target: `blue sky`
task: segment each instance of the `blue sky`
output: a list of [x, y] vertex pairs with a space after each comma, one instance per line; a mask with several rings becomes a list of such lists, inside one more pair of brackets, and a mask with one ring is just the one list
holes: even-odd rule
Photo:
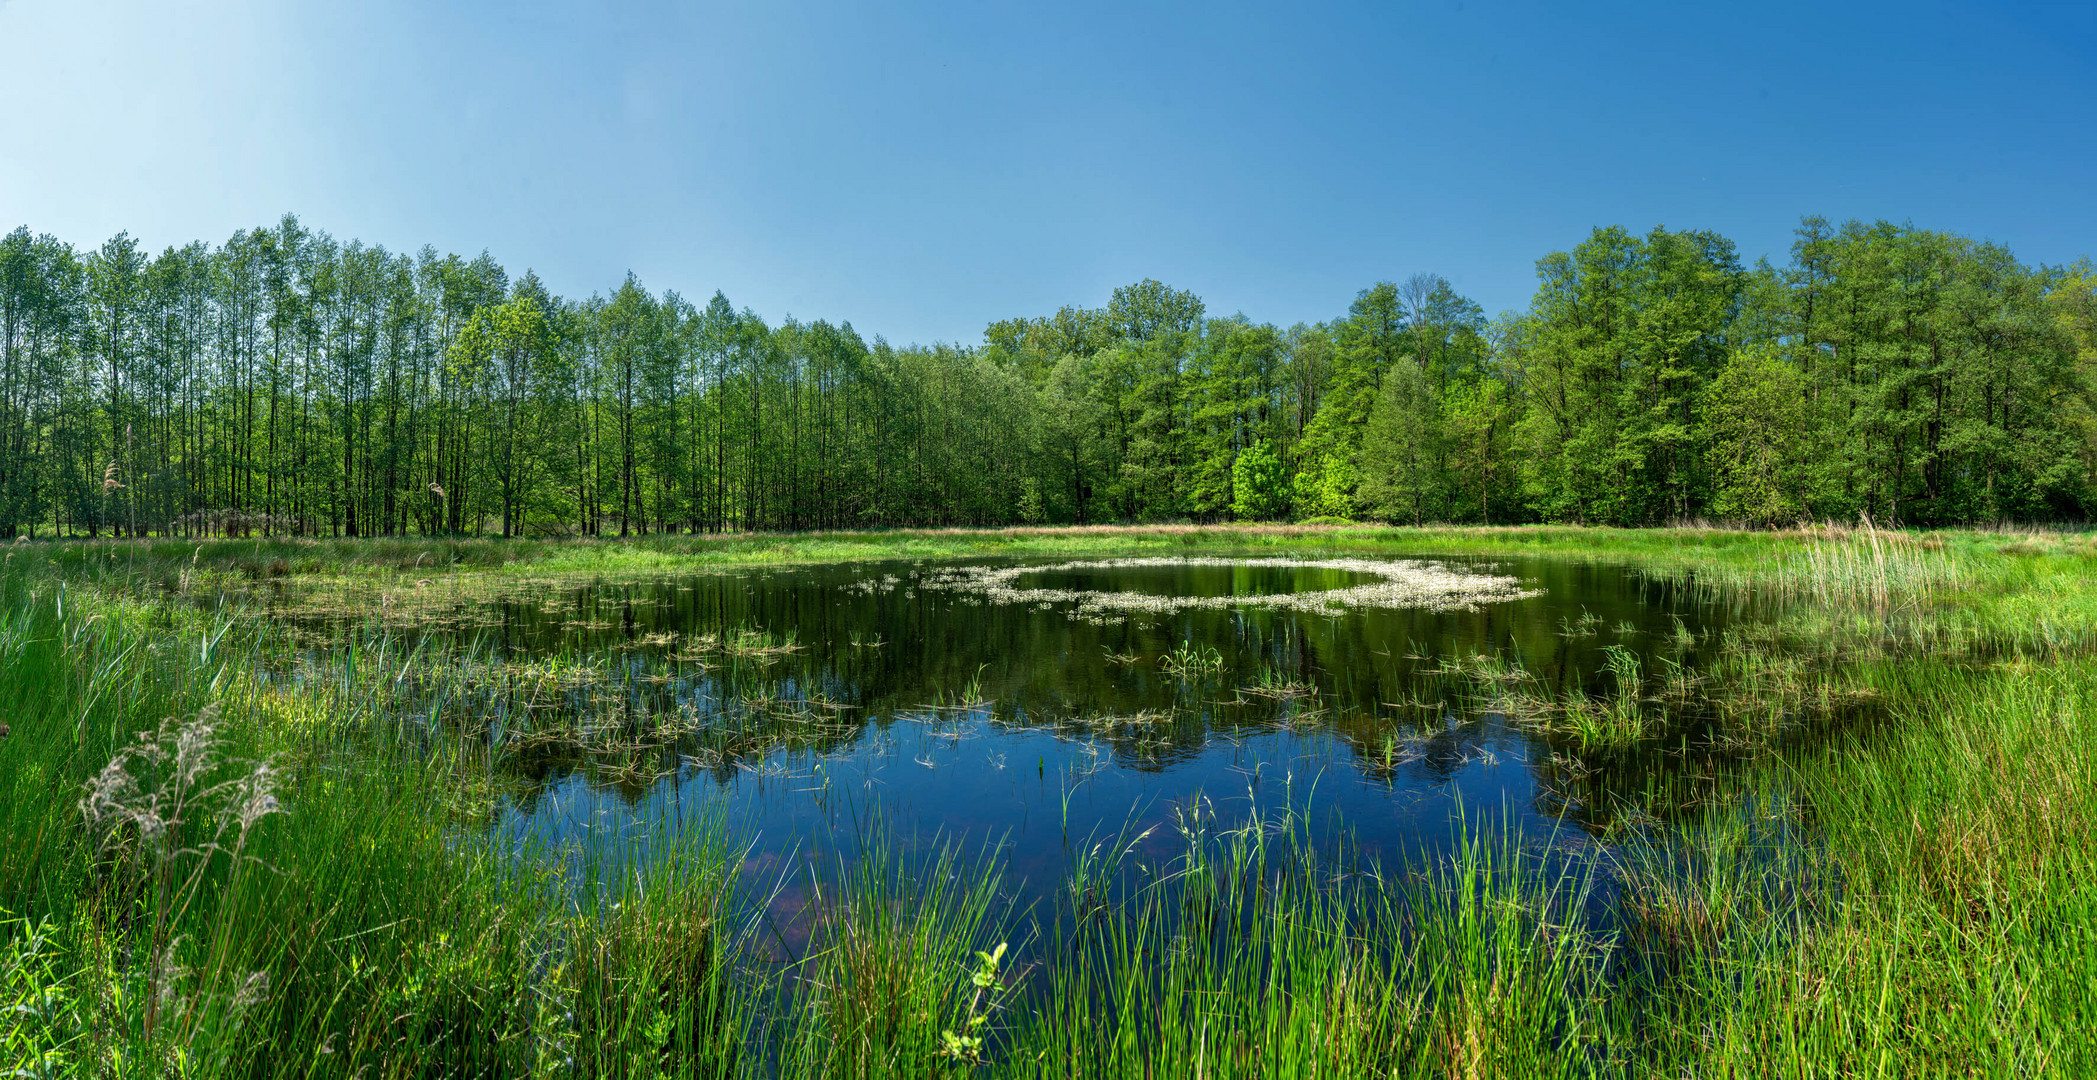
[[896, 341], [975, 341], [989, 319], [1103, 302], [1115, 285], [1150, 276], [1202, 294], [1212, 310], [1286, 324], [1334, 317], [1365, 284], [1438, 271], [1493, 312], [1527, 304], [1535, 259], [1605, 224], [1718, 229], [1753, 257], [1782, 256], [1800, 214], [1891, 219], [2002, 241], [2033, 263], [2097, 253], [2097, 4], [1417, 4], [1349, 5], [321, 3], [0, 1], [0, 229], [23, 223], [86, 247], [123, 228], [156, 247], [270, 222], [287, 209], [346, 240], [491, 254], [573, 296], [611, 289], [627, 273], [700, 299], [717, 289], [766, 315], [843, 320]]

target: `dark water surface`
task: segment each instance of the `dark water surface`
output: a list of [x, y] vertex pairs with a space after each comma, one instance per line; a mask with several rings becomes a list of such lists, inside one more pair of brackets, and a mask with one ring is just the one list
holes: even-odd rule
[[[1597, 752], [1522, 724], [1479, 698], [1494, 682], [1451, 672], [1482, 657], [1529, 670], [1532, 694], [1615, 693], [1609, 647], [1637, 656], [1645, 672], [1698, 668], [1726, 616], [1684, 588], [1619, 568], [1543, 560], [1436, 560], [1446, 566], [1512, 575], [1541, 595], [1467, 610], [1357, 609], [1325, 615], [1261, 606], [1149, 614], [1107, 625], [1071, 618], [1071, 604], [999, 603], [981, 594], [924, 587], [929, 575], [964, 563], [890, 562], [702, 573], [639, 584], [569, 583], [459, 601], [423, 635], [512, 663], [610, 656], [611, 680], [592, 691], [599, 712], [607, 695], [632, 725], [677, 714], [697, 729], [644, 755], [655, 774], [611, 776], [588, 756], [519, 752], [507, 760], [529, 783], [503, 813], [512, 836], [576, 845], [714, 814], [752, 843], [753, 870], [785, 869], [793, 858], [832, 858], [876, 832], [904, 850], [998, 840], [1020, 898], [1061, 881], [1074, 851], [1169, 823], [1175, 810], [1199, 805], [1226, 826], [1256, 812], [1295, 811], [1319, 834], [1372, 855], [1403, 856], [1445, 848], [1458, 817], [1492, 817], [1541, 836], [1575, 841], [1643, 791], [1710, 782], [1696, 759], [1665, 744]], [[1065, 569], [1019, 576], [1016, 587], [1247, 597], [1361, 585], [1369, 575], [1328, 568], [1202, 566]], [[1168, 857], [1183, 841], [1161, 826], [1135, 852]], [[523, 717], [502, 737], [520, 743]]]
[[1012, 584], [1019, 589], [1064, 589], [1109, 592], [1137, 592], [1173, 596], [1256, 596], [1337, 589], [1374, 582], [1378, 578], [1368, 573], [1306, 565], [1291, 567], [1248, 565], [1229, 566], [1200, 563], [1175, 566], [1093, 567], [1070, 569], [1052, 569], [1022, 574]]

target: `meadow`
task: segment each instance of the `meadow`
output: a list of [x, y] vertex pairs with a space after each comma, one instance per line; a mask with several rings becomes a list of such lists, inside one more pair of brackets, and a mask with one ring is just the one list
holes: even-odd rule
[[[593, 540], [43, 541], [9, 548], [0, 599], [0, 1058], [13, 1075], [373, 1076], [2074, 1076], [2097, 1067], [2097, 535], [2049, 530], [1394, 528], [1337, 525], [946, 530]], [[1157, 829], [1096, 832], [1023, 890], [995, 839], [908, 845], [874, 819], [786, 867], [752, 872], [752, 841], [733, 814], [708, 806], [579, 846], [502, 828], [553, 762], [611, 790], [645, 791], [665, 761], [733, 771], [853, 738], [838, 704], [777, 673], [824, 646], [790, 626], [732, 626], [634, 658], [591, 647], [521, 659], [422, 631], [487, 599], [687, 573], [910, 561], [1188, 557], [1446, 558], [1608, 566], [1740, 616], [1706, 639], [1634, 653], [1571, 621], [1558, 637], [1589, 658], [1575, 681], [1549, 679], [1531, 649], [1421, 658], [1437, 694], [1530, 731], [1561, 777], [1608, 776], [1639, 747], [1684, 747], [1664, 781], [1588, 785], [1560, 843], [1473, 812], [1412, 854], [1363, 851], [1282, 796], [1237, 815], [1176, 803]], [[1238, 673], [1231, 703], [1261, 732], [1317, 722], [1358, 768], [1411, 747], [1395, 719], [1341, 709], [1332, 687], [1278, 669]], [[681, 663], [738, 680], [733, 725], [636, 705]], [[1176, 718], [1127, 711], [1058, 721], [1118, 751], [1215, 739]], [[1215, 698], [1224, 658], [1189, 646], [1106, 658]], [[926, 713], [1004, 723], [997, 679], [960, 670]]]

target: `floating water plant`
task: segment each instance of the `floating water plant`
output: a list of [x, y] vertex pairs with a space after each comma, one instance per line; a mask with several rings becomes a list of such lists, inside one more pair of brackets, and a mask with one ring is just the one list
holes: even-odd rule
[[[921, 579], [921, 587], [983, 596], [995, 603], [1011, 605], [1072, 605], [1071, 617], [1106, 622], [1138, 615], [1160, 615], [1195, 609], [1270, 608], [1331, 615], [1350, 608], [1414, 608], [1432, 610], [1464, 610], [1541, 595], [1512, 577], [1462, 570], [1429, 561], [1346, 558], [1315, 560], [1284, 558], [1144, 557], [1072, 561], [1052, 564], [953, 568], [930, 572]], [[1369, 583], [1334, 589], [1248, 595], [1200, 596], [1058, 588], [1020, 588], [1015, 582], [1027, 575], [1061, 572], [1188, 567], [1298, 568], [1350, 572], [1380, 579]]]
[[1257, 671], [1251, 684], [1240, 688], [1241, 694], [1274, 699], [1283, 699], [1307, 696], [1316, 692], [1315, 685], [1304, 680], [1288, 677], [1273, 669], [1264, 667]]

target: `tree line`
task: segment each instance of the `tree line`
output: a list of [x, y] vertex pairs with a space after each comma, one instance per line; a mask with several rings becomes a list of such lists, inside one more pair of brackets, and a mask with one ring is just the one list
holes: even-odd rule
[[343, 243], [288, 216], [275, 225], [150, 254], [125, 233], [88, 252], [20, 227], [0, 241], [0, 535], [371, 535], [499, 532], [506, 536], [1151, 520], [1374, 519], [1413, 522], [1653, 524], [1695, 518], [1762, 523], [1859, 516], [1911, 524], [2088, 518], [2097, 497], [2097, 269], [2025, 266], [1999, 245], [1903, 225], [1802, 221], [1787, 263], [1743, 266], [1730, 240], [1706, 231], [1598, 229], [1574, 249], [1544, 256], [1530, 308], [1493, 317], [1427, 273], [1362, 289], [1343, 316], [1287, 328], [1209, 313], [1199, 297], [1149, 280], [1115, 290], [1105, 306], [992, 322], [978, 345], [896, 346], [839, 322], [768, 321], [717, 293], [701, 305], [629, 278], [608, 294], [567, 300], [492, 260]]

